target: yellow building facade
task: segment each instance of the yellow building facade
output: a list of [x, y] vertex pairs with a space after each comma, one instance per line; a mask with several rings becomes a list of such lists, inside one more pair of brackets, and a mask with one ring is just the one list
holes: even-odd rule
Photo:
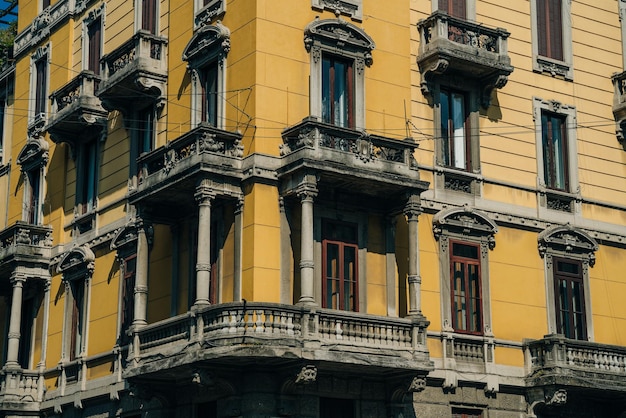
[[2, 360], [0, 406], [1, 416], [166, 417], [622, 417], [626, 412], [626, 309], [621, 300], [626, 291], [626, 145], [626, 52], [625, 1], [524, 0], [504, 5], [492, 0], [191, 0], [20, 0], [14, 62], [0, 73], [1, 134], [0, 185], [0, 305]]

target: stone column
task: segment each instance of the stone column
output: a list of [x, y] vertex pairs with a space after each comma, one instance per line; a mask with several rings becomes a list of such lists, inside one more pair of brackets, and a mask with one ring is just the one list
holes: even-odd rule
[[421, 283], [419, 253], [418, 222], [418, 218], [422, 211], [420, 203], [419, 196], [412, 194], [409, 198], [404, 210], [404, 213], [407, 218], [408, 226], [408, 254], [409, 252], [408, 269], [409, 299], [409, 315], [421, 315]]
[[25, 282], [25, 278], [14, 274], [11, 280], [13, 287], [8, 336], [6, 367], [19, 367], [18, 358], [20, 339], [21, 316], [23, 287]]
[[210, 304], [209, 295], [210, 297], [211, 263], [210, 257], [211, 253], [211, 202], [214, 197], [214, 194], [210, 187], [203, 181], [201, 185], [196, 188], [195, 197], [199, 207], [198, 226], [198, 236], [196, 270], [196, 299], [194, 303], [195, 306], [205, 306]]
[[149, 247], [146, 225], [142, 219], [138, 219], [137, 226], [137, 260], [134, 293], [134, 317], [132, 323], [133, 327], [141, 327], [147, 324], [148, 281]]
[[314, 184], [307, 183], [298, 192], [301, 202], [301, 255], [300, 263], [301, 295], [298, 304], [307, 305], [316, 305], [314, 294], [314, 245], [313, 226], [314, 222], [313, 209], [313, 205], [314, 199], [317, 195], [317, 190]]
[[234, 228], [234, 277], [233, 300], [239, 302], [242, 298], [242, 252], [243, 216], [244, 199], [242, 195], [238, 200], [235, 207]]
[[41, 351], [40, 362], [39, 360], [38, 367], [39, 371], [42, 372], [45, 370], [46, 361], [47, 347], [48, 334], [47, 332], [49, 324], [50, 296], [51, 279], [49, 278], [45, 280], [44, 289], [44, 303], [43, 324], [42, 329], [46, 332], [42, 332]]

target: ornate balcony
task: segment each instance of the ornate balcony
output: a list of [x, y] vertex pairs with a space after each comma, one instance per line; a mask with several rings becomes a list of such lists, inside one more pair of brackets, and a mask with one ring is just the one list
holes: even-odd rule
[[613, 112], [616, 123], [616, 133], [618, 141], [621, 143], [622, 147], [626, 150], [626, 70], [625, 72], [612, 74], [612, 79], [614, 89]]
[[626, 373], [626, 348], [624, 347], [568, 339], [560, 335], [547, 335], [541, 340], [525, 340], [524, 345], [526, 366], [528, 373], [526, 381], [528, 386], [531, 400], [549, 406], [550, 402], [554, 404], [565, 404], [568, 398], [578, 398], [582, 396], [591, 396], [604, 399], [608, 402], [619, 402], [626, 393], [626, 381], [623, 377]]
[[177, 208], [173, 213], [180, 213], [180, 209], [187, 204], [195, 211], [197, 207], [194, 203], [195, 186], [200, 178], [212, 179], [224, 195], [237, 196], [241, 194], [242, 163], [243, 149], [240, 134], [217, 129], [207, 124], [201, 125], [162, 147], [140, 157], [137, 161], [139, 168], [136, 191], [131, 198], [132, 202], [152, 207], [153, 212], [163, 211], [164, 216], [172, 208]]
[[254, 303], [238, 302], [217, 305], [149, 325], [135, 332], [125, 376], [160, 380], [190, 372], [190, 367], [209, 370], [215, 374], [255, 364], [263, 364], [276, 370], [299, 369], [304, 364], [316, 365], [319, 370], [363, 372], [363, 367], [368, 366], [369, 372], [384, 376], [397, 375], [424, 376], [433, 368], [426, 345], [426, 323], [404, 318], [390, 318], [347, 312], [268, 303]]
[[[278, 174], [282, 182], [283, 194], [291, 194], [299, 184], [301, 174], [314, 171], [320, 176], [320, 183], [327, 183], [328, 188], [319, 187], [320, 191], [327, 189], [339, 188], [353, 191], [357, 190], [365, 196], [377, 196], [379, 203], [390, 197], [398, 197], [410, 189], [426, 190], [428, 186], [427, 182], [420, 181], [416, 163], [412, 154], [418, 146], [412, 139], [396, 140], [319, 122], [313, 119], [305, 119], [300, 123], [283, 131], [283, 142], [281, 146], [282, 164]], [[375, 205], [377, 202], [371, 201], [368, 205]]]
[[422, 78], [421, 87], [424, 94], [428, 95], [432, 90], [432, 83], [437, 76], [457, 74], [461, 79], [472, 79], [480, 84], [482, 106], [488, 107], [491, 93], [494, 88], [502, 88], [506, 84], [509, 74], [513, 71], [507, 49], [507, 39], [510, 34], [505, 29], [499, 28], [493, 29], [485, 27], [481, 24], [460, 19], [450, 16], [444, 12], [436, 11], [426, 19], [419, 21], [417, 25], [420, 35], [420, 46], [417, 60]]
[[0, 371], [0, 409], [4, 412], [10, 411], [17, 412], [34, 412], [39, 411], [39, 404], [42, 400], [45, 392], [43, 375], [37, 371], [30, 370], [26, 370], [19, 368], [5, 368]]
[[165, 93], [167, 77], [167, 39], [153, 35], [145, 31], [139, 31], [128, 41], [111, 53], [106, 55], [101, 59], [103, 80], [96, 94], [100, 97], [105, 108], [109, 110], [118, 109], [124, 111], [129, 111], [133, 108], [140, 108], [149, 104], [153, 104]]
[[[49, 278], [49, 264], [51, 255], [52, 237], [52, 228], [47, 226], [34, 225], [19, 221], [12, 226], [0, 232], [0, 277], [9, 277], [13, 274], [22, 274], [29, 278], [40, 278], [44, 279]], [[1, 287], [5, 290], [10, 287], [8, 280], [1, 282]]]
[[100, 77], [89, 71], [84, 71], [60, 89], [51, 94], [52, 112], [46, 128], [55, 142], [68, 142], [72, 144], [102, 133], [105, 127], [108, 113], [102, 106], [100, 100], [95, 93], [100, 83]]

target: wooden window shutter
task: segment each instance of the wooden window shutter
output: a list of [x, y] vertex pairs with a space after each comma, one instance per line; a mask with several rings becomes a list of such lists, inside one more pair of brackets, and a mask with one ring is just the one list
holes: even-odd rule
[[549, 0], [549, 8], [550, 52], [550, 57], [559, 60], [563, 60], [562, 23], [562, 0]]

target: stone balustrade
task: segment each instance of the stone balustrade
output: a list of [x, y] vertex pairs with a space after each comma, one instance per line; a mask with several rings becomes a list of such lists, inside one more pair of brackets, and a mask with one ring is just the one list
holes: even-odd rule
[[202, 161], [214, 159], [217, 166], [225, 165], [223, 159], [235, 159], [240, 160], [243, 155], [243, 147], [241, 141], [242, 136], [238, 133], [233, 133], [215, 128], [203, 122], [201, 125], [159, 148], [138, 158], [138, 163], [142, 170], [142, 178], [161, 172], [166, 176], [179, 167], [187, 167], [195, 160], [201, 159]]
[[21, 368], [11, 369], [6, 368], [0, 371], [0, 398], [4, 404], [12, 401], [27, 402], [39, 402], [43, 400], [44, 388], [43, 375], [37, 371], [19, 369]]
[[[229, 356], [237, 356], [238, 349], [246, 350], [250, 347], [273, 347], [269, 354], [257, 349], [253, 355], [274, 356], [278, 349], [296, 356], [303, 356], [302, 352], [309, 349], [314, 357], [320, 347], [325, 347], [324, 354], [325, 359], [337, 357], [334, 361], [342, 361], [341, 356], [348, 352], [352, 353], [351, 362], [378, 363], [383, 367], [397, 367], [403, 369], [428, 369], [432, 367], [429, 359], [425, 341], [426, 323], [404, 318], [382, 317], [351, 312], [269, 303], [244, 303], [240, 302], [215, 305], [142, 327], [134, 332], [134, 346], [129, 364], [134, 364], [138, 370], [154, 361], [178, 355], [195, 342], [218, 351], [220, 347], [232, 347]], [[170, 360], [168, 367], [173, 366]]]
[[4, 267], [8, 265], [10, 261], [16, 258], [25, 259], [39, 258], [49, 260], [52, 243], [52, 228], [48, 226], [31, 224], [21, 221], [17, 221], [16, 223], [0, 232], [0, 261]]
[[525, 340], [524, 346], [526, 361], [525, 361], [530, 381], [535, 385], [540, 384], [546, 380], [569, 385], [589, 385], [592, 381], [598, 388], [603, 387], [613, 390], [626, 391], [626, 383], [623, 378], [626, 368], [626, 348], [598, 343], [568, 339], [561, 335], [547, 335], [541, 340]]

